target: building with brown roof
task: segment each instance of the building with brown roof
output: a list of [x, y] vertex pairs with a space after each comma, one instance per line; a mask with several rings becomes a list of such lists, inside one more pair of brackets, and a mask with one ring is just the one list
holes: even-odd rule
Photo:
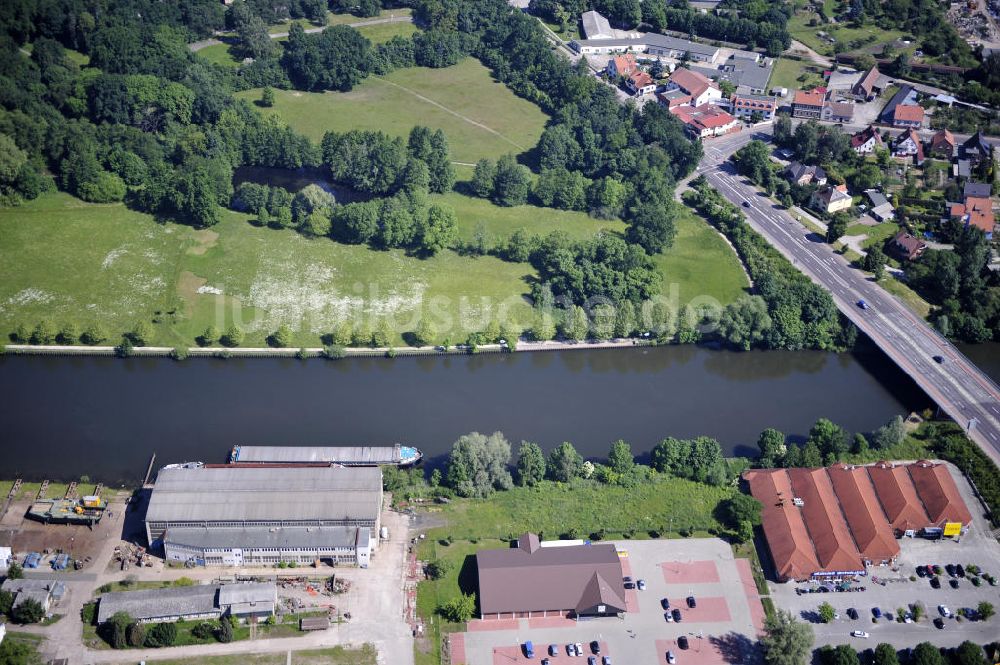
[[867, 468], [868, 473], [885, 514], [897, 537], [902, 536], [914, 536], [921, 529], [930, 524], [930, 520], [925, 511], [905, 466], [897, 465], [885, 461], [881, 461]]
[[964, 203], [956, 203], [951, 205], [949, 213], [951, 218], [959, 220], [967, 226], [973, 226], [983, 231], [988, 239], [992, 239], [995, 223], [995, 218], [992, 208], [992, 200], [989, 198], [966, 196]]
[[892, 156], [899, 158], [908, 158], [912, 157], [916, 165], [921, 166], [925, 160], [922, 143], [920, 137], [914, 129], [910, 128], [903, 131], [895, 140], [892, 147]]
[[641, 70], [637, 70], [629, 75], [626, 80], [626, 86], [634, 95], [639, 96], [655, 92], [657, 87], [656, 83], [650, 75], [646, 72]]
[[666, 86], [666, 91], [681, 90], [686, 94], [691, 96], [691, 105], [696, 107], [722, 99], [721, 90], [717, 84], [701, 74], [684, 67], [679, 67], [671, 73]]
[[852, 92], [859, 101], [870, 101], [879, 91], [878, 83], [881, 76], [876, 64], [869, 69], [852, 89]]
[[856, 545], [863, 559], [870, 564], [889, 564], [899, 555], [900, 548], [879, 503], [870, 479], [864, 467], [837, 464], [827, 470], [839, 503]]
[[943, 159], [950, 159], [955, 155], [956, 143], [954, 137], [948, 129], [943, 129], [934, 134], [930, 141], [928, 151], [931, 156]]
[[607, 66], [608, 74], [613, 77], [626, 77], [638, 70], [638, 66], [635, 56], [631, 53], [625, 53], [627, 54], [617, 55], [610, 59]]
[[804, 91], [799, 90], [795, 92], [792, 105], [792, 113], [795, 118], [818, 119], [821, 117], [825, 103], [826, 97], [825, 91], [819, 90]]
[[921, 460], [908, 466], [907, 469], [932, 524], [939, 528], [948, 522], [959, 523], [964, 527], [971, 524], [972, 517], [946, 465], [933, 463], [926, 460]]
[[925, 113], [923, 108], [916, 104], [901, 104], [897, 105], [893, 111], [892, 120], [893, 127], [910, 127], [918, 129], [922, 126]]
[[762, 526], [775, 568], [776, 576], [779, 581], [807, 579], [821, 567], [800, 510], [793, 501], [795, 496], [787, 471], [783, 469], [761, 469], [747, 471], [744, 476], [752, 495], [762, 503]]
[[852, 136], [850, 141], [852, 149], [859, 154], [868, 154], [874, 152], [875, 148], [884, 148], [884, 143], [881, 136], [875, 127], [871, 125], [868, 128]]
[[806, 526], [815, 548], [821, 569], [813, 574], [863, 574], [865, 568], [838, 503], [831, 481], [824, 468], [811, 469], [796, 468], [787, 470], [796, 497], [802, 500], [801, 509]]
[[891, 240], [889, 246], [890, 253], [901, 259], [911, 261], [915, 260], [923, 254], [927, 247], [926, 243], [908, 232], [904, 230], [896, 234]]
[[699, 106], [678, 106], [670, 108], [670, 112], [683, 123], [688, 134], [694, 138], [709, 138], [739, 131], [741, 127], [739, 120], [715, 105], [706, 103]]
[[526, 533], [518, 539], [516, 548], [482, 550], [476, 554], [479, 585], [479, 602], [481, 618], [510, 618], [555, 615], [598, 616], [619, 614], [626, 610], [621, 562], [615, 546], [611, 544], [574, 545], [545, 548], [536, 534]]

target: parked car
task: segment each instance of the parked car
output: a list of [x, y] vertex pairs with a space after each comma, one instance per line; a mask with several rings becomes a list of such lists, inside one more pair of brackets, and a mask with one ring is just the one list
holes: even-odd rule
[[944, 629], [944, 622], [942, 618], [938, 617], [934, 619], [933, 623], [937, 629]]
[[669, 599], [665, 597], [661, 599], [661, 607], [665, 610], [671, 609], [670, 608], [670, 606]]
[[941, 585], [940, 582], [940, 578], [936, 576], [935, 576], [930, 579], [930, 585], [933, 587], [931, 588], [940, 589]]
[[558, 655], [559, 652], [558, 645], [554, 644], [550, 644], [548, 648], [548, 651], [549, 655], [554, 657]]
[[864, 638], [869, 638], [870, 634], [864, 631], [856, 630], [851, 632], [851, 637]]
[[532, 642], [529, 640], [523, 644], [523, 648], [524, 654], [526, 658], [534, 658], [534, 651]]
[[677, 622], [681, 622], [682, 620], [682, 616], [680, 611], [677, 607], [672, 610], [672, 616], [674, 621]]
[[877, 607], [874, 607], [871, 609], [871, 613], [874, 618], [877, 619], [881, 618], [882, 614], [881, 610]]
[[590, 645], [591, 652], [595, 655], [600, 655], [600, 643], [596, 640], [590, 641]]
[[549, 658], [543, 658], [541, 661], [541, 665], [551, 665], [551, 662]]
[[591, 655], [587, 657], [587, 661], [588, 665], [595, 665], [597, 664], [597, 660], [596, 656]]
[[574, 656], [576, 655], [575, 650], [575, 645], [572, 643], [568, 643], [566, 646], [566, 652], [568, 656]]
[[665, 621], [669, 623], [674, 621], [671, 613], [668, 609], [668, 611], [664, 612], [664, 617]]
[[695, 608], [696, 606], [696, 600], [694, 596], [689, 596], [686, 600], [687, 604], [689, 608]]
[[675, 665], [676, 661], [676, 658], [674, 654], [671, 650], [667, 650], [666, 657], [668, 665]]
[[916, 566], [916, 575], [922, 578], [926, 577], [927, 573], [925, 567], [922, 565], [918, 565], [920, 566]]
[[847, 609], [847, 615], [853, 620], [857, 620], [859, 617], [857, 610], [852, 607]]
[[959, 563], [956, 567], [956, 573], [958, 577], [963, 578], [966, 576], [966, 575], [964, 567], [960, 564]]
[[643, 591], [646, 589], [646, 585], [645, 580], [641, 579], [640, 578], [637, 582], [637, 586], [638, 590]]
[[939, 576], [943, 574], [943, 570], [941, 566], [937, 564], [933, 565], [933, 571], [935, 575]]
[[951, 617], [952, 613], [948, 607], [944, 605], [938, 605], [938, 611], [942, 617], [947, 618]]
[[574, 646], [575, 646], [575, 655], [578, 656], [582, 656], [584, 653], [582, 643], [577, 642]]
[[950, 577], [955, 577], [957, 573], [956, 572], [956, 568], [954, 564], [948, 564], [944, 567], [946, 571]]
[[612, 661], [610, 656], [606, 655], [602, 657], [602, 665], [612, 665]]
[[689, 647], [688, 639], [686, 635], [682, 635], [677, 638], [677, 643], [679, 648], [686, 651]]

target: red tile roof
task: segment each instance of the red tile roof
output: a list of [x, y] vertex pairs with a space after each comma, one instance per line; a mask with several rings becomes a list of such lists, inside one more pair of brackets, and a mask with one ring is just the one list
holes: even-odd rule
[[894, 121], [923, 122], [924, 116], [924, 110], [920, 105], [902, 104], [898, 104], [894, 110]]
[[711, 87], [716, 87], [712, 81], [703, 75], [683, 67], [679, 67], [669, 76], [669, 81], [677, 85], [687, 93], [695, 97], [699, 96]]
[[909, 475], [904, 466], [895, 466], [888, 462], [882, 461], [873, 466], [868, 466], [867, 470], [881, 505], [893, 529], [899, 532], [922, 529], [931, 523], [917, 494]]
[[698, 107], [682, 106], [671, 108], [670, 112], [683, 122], [699, 131], [703, 129], [718, 129], [736, 121], [734, 117], [713, 104], [705, 103]]
[[818, 90], [805, 91], [797, 90], [795, 94], [793, 103], [796, 105], [803, 105], [821, 107], [823, 106], [825, 98], [825, 93]]
[[869, 127], [851, 137], [851, 144], [852, 148], [856, 148], [868, 142], [869, 139], [874, 138], [877, 145], [882, 146], [884, 144], [876, 128], [870, 125]]
[[890, 560], [899, 554], [900, 548], [879, 503], [867, 472], [864, 467], [858, 466], [853, 467], [841, 464], [828, 469], [829, 476], [854, 540], [863, 557], [874, 563], [879, 563], [884, 560]]
[[638, 68], [635, 56], [629, 52], [628, 54], [613, 56], [612, 61], [618, 74], [623, 76], [627, 76]]
[[829, 477], [825, 469], [810, 469], [796, 468], [787, 470], [795, 495], [804, 501], [801, 510], [810, 536], [814, 544], [820, 565], [827, 571], [847, 571], [864, 570], [863, 564], [839, 505]]
[[958, 522], [964, 525], [971, 524], [972, 517], [947, 467], [942, 464], [935, 464], [925, 460], [921, 460], [907, 467], [918, 494], [933, 524], [940, 527], [945, 522]]
[[637, 90], [653, 84], [654, 82], [651, 76], [644, 71], [633, 72], [629, 77], [632, 87]]
[[751, 470], [744, 474], [752, 495], [762, 503], [762, 527], [780, 580], [795, 579], [806, 579], [820, 568], [813, 545], [809, 537], [800, 509], [792, 504], [794, 494], [787, 472], [783, 469]]
[[859, 89], [864, 92], [865, 96], [871, 96], [873, 89], [879, 78], [880, 73], [876, 65], [871, 68], [856, 85], [856, 89]]
[[955, 146], [955, 140], [951, 132], [946, 129], [942, 129], [933, 136], [930, 143], [930, 147], [931, 151], [935, 151], [946, 148], [953, 152]]

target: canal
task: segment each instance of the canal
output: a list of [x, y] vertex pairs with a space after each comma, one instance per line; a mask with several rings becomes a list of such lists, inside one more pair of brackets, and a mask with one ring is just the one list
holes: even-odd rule
[[656, 348], [384, 359], [309, 360], [133, 359], [6, 356], [0, 359], [0, 403], [3, 407], [0, 477], [64, 480], [86, 474], [96, 481], [134, 483], [144, 472], [151, 452], [157, 452], [157, 465], [185, 461], [222, 462], [233, 444], [378, 445], [405, 442], [418, 446], [431, 458], [446, 454], [455, 438], [468, 431], [503, 431], [514, 445], [525, 438], [548, 449], [567, 439], [586, 456], [604, 456], [612, 439], [625, 438], [641, 453], [666, 436], [687, 437], [706, 435], [719, 439], [728, 454], [749, 454], [761, 429], [772, 426], [802, 438], [816, 418], [829, 417], [852, 431], [870, 431], [896, 414], [929, 406], [927, 398], [877, 350], [869, 348], [850, 354], [811, 352], [727, 352], [684, 345]]

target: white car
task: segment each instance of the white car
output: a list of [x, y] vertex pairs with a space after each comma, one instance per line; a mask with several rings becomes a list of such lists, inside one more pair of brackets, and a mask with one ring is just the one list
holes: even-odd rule
[[942, 617], [949, 618], [953, 615], [950, 610], [947, 606], [943, 605], [939, 605], [938, 610]]
[[582, 656], [584, 653], [582, 643], [577, 642], [576, 644], [575, 642], [575, 655], [578, 656]]
[[668, 650], [666, 656], [668, 665], [674, 665], [676, 662], [676, 658], [673, 652]]
[[869, 633], [860, 630], [856, 630], [851, 632], [852, 637], [862, 638], [866, 638], [866, 639], [870, 637]]

